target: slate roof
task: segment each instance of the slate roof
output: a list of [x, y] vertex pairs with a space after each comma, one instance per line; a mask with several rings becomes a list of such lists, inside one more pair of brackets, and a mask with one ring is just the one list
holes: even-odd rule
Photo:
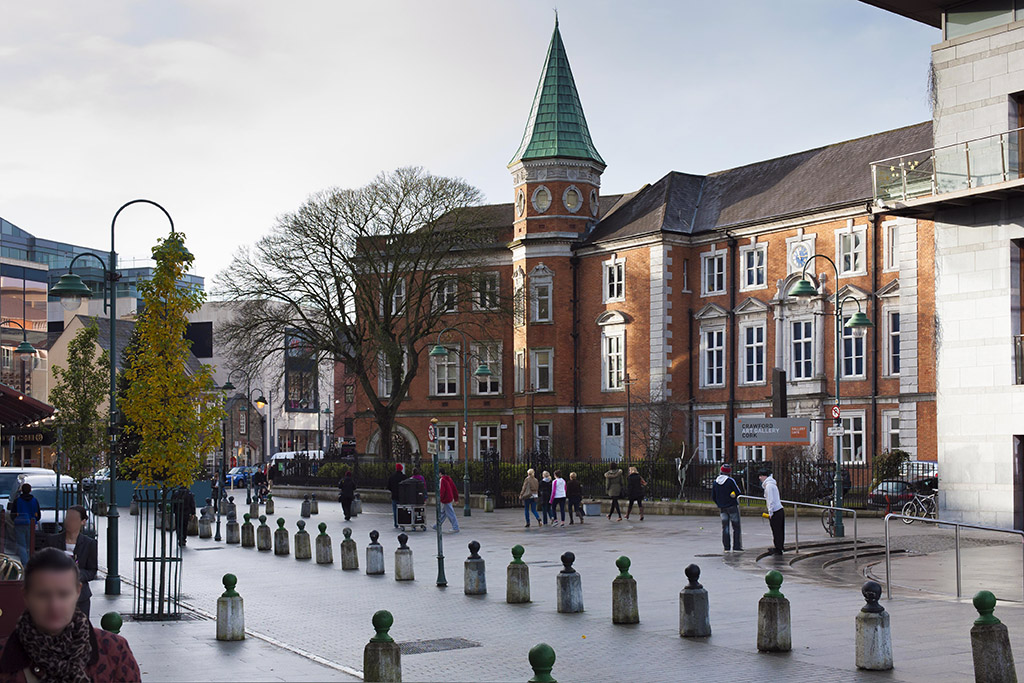
[[[119, 370], [124, 368], [124, 351], [130, 341], [135, 325], [134, 321], [126, 320], [119, 318], [116, 325], [116, 359]], [[83, 326], [87, 326], [95, 322], [98, 327], [98, 336], [97, 341], [102, 350], [109, 351], [111, 347], [110, 342], [109, 318], [97, 318], [79, 315], [74, 317], [81, 322]], [[200, 371], [201, 363], [195, 356], [190, 353], [187, 365], [189, 371], [193, 376]]]
[[587, 159], [604, 164], [591, 138], [578, 93], [560, 34], [556, 17], [554, 29], [522, 141], [510, 164], [521, 160], [553, 157]]

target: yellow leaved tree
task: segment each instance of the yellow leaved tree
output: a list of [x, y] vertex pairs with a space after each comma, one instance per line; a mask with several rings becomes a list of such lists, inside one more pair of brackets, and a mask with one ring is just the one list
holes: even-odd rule
[[125, 361], [125, 378], [127, 386], [121, 406], [126, 420], [126, 428], [139, 444], [138, 451], [127, 458], [127, 468], [136, 472], [136, 482], [141, 485], [160, 485], [168, 488], [191, 485], [200, 469], [202, 457], [219, 443], [221, 437], [219, 425], [224, 414], [209, 365], [191, 366], [191, 342], [185, 338], [189, 314], [199, 309], [206, 296], [200, 289], [180, 287], [178, 283], [189, 269], [195, 257], [184, 247], [184, 235], [172, 232], [169, 237], [160, 240], [152, 251], [156, 264], [152, 279], [139, 285], [143, 306], [136, 323], [136, 343]]

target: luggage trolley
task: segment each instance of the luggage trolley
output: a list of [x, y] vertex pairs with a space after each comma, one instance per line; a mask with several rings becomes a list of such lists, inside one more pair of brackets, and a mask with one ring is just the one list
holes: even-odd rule
[[400, 482], [398, 489], [398, 498], [397, 519], [400, 530], [421, 531], [426, 531], [425, 515], [426, 493], [425, 483], [411, 478]]

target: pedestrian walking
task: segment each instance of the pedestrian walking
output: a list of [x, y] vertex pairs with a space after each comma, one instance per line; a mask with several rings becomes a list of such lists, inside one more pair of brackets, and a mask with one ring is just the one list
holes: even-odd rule
[[221, 474], [219, 470], [217, 470], [211, 480], [211, 495], [216, 508], [219, 509], [221, 478]]
[[27, 563], [32, 551], [33, 533], [41, 517], [41, 510], [39, 502], [31, 493], [32, 488], [30, 484], [24, 483], [21, 487], [21, 495], [8, 502], [8, 508], [12, 513], [18, 554], [23, 566]]
[[627, 481], [627, 490], [629, 501], [627, 512], [625, 517], [628, 521], [633, 508], [634, 502], [638, 504], [640, 516], [640, 521], [644, 521], [643, 497], [644, 499], [644, 488], [647, 484], [640, 474], [635, 466], [630, 466]]
[[552, 480], [549, 471], [543, 471], [541, 479], [539, 483], [539, 497], [543, 520], [542, 525], [548, 525], [554, 518], [554, 514], [550, 504], [550, 500], [552, 489]]
[[569, 521], [570, 525], [574, 524], [574, 516], [578, 515], [580, 524], [583, 524], [584, 513], [582, 504], [583, 494], [581, 482], [578, 480], [576, 472], [571, 472], [568, 480], [566, 484], [566, 491], [569, 509]]
[[399, 496], [399, 484], [408, 477], [404, 472], [404, 466], [400, 463], [396, 463], [395, 468], [395, 472], [391, 474], [387, 481], [387, 487], [391, 494], [391, 499], [393, 515], [394, 529], [399, 527], [397, 515]]
[[[712, 485], [712, 499], [719, 508], [722, 525], [722, 539], [725, 552], [736, 551], [742, 551], [740, 511], [738, 505], [738, 497], [741, 492], [736, 482], [731, 476], [731, 467], [725, 463], [720, 469], [720, 474]], [[730, 539], [730, 525], [732, 530]]]
[[177, 488], [172, 494], [171, 498], [177, 536], [177, 541], [180, 547], [186, 547], [188, 524], [191, 518], [195, 516], [196, 512], [196, 506], [194, 497], [191, 491], [187, 488], [182, 486]]
[[261, 503], [265, 502], [267, 490], [267, 476], [264, 470], [262, 466], [258, 467], [253, 477], [253, 485], [256, 495], [257, 503]]
[[50, 682], [121, 681], [133, 683], [141, 680], [140, 669], [127, 641], [121, 636], [92, 627], [86, 615], [76, 607], [80, 591], [79, 572], [74, 559], [58, 549], [44, 548], [26, 563], [23, 580], [24, 610], [0, 654], [0, 683], [36, 681]]
[[[566, 492], [566, 481], [562, 478], [560, 469], [554, 472], [554, 478], [552, 482], [552, 490], [550, 499], [552, 519], [555, 525], [565, 526], [567, 493]], [[559, 523], [555, 514], [560, 510], [561, 520]]]
[[98, 571], [98, 545], [96, 540], [80, 532], [88, 518], [88, 511], [82, 506], [76, 505], [69, 508], [64, 518], [61, 532], [48, 536], [45, 541], [46, 547], [55, 548], [73, 559], [78, 567], [81, 589], [76, 606], [88, 617], [91, 612], [91, 591], [89, 582], [95, 579]]
[[785, 516], [777, 483], [769, 469], [765, 469], [760, 472], [759, 477], [766, 501], [767, 513], [773, 537], [774, 548], [772, 552], [773, 555], [782, 555], [784, 548]]
[[446, 518], [450, 520], [452, 527], [452, 532], [457, 533], [460, 531], [456, 515], [453, 505], [459, 501], [459, 496], [457, 488], [451, 477], [447, 475], [444, 469], [440, 469], [439, 497], [441, 504], [441, 513], [439, 518], [437, 524], [432, 526], [433, 530], [442, 527]]
[[356, 488], [356, 483], [351, 470], [348, 470], [338, 483], [339, 493], [339, 502], [342, 504], [345, 521], [350, 521], [351, 517], [352, 504], [355, 498]]
[[605, 473], [605, 479], [606, 493], [611, 501], [611, 507], [607, 518], [611, 520], [612, 514], [615, 513], [619, 516], [616, 521], [622, 521], [622, 514], [619, 505], [619, 500], [622, 496], [623, 488], [623, 473], [617, 462], [613, 462]]
[[531, 527], [531, 511], [538, 524], [540, 524], [541, 519], [537, 509], [537, 502], [539, 491], [539, 482], [535, 475], [535, 469], [529, 468], [521, 490], [520, 498], [524, 506], [524, 512], [527, 528]]

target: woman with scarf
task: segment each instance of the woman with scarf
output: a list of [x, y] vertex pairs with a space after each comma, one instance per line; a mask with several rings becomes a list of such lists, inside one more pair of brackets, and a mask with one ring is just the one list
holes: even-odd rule
[[125, 639], [118, 635], [94, 629], [85, 614], [75, 608], [81, 589], [78, 570], [74, 560], [63, 552], [54, 548], [44, 548], [29, 559], [24, 572], [24, 594], [26, 609], [0, 654], [0, 683], [97, 683], [111, 681], [137, 682], [141, 680], [140, 669]]

